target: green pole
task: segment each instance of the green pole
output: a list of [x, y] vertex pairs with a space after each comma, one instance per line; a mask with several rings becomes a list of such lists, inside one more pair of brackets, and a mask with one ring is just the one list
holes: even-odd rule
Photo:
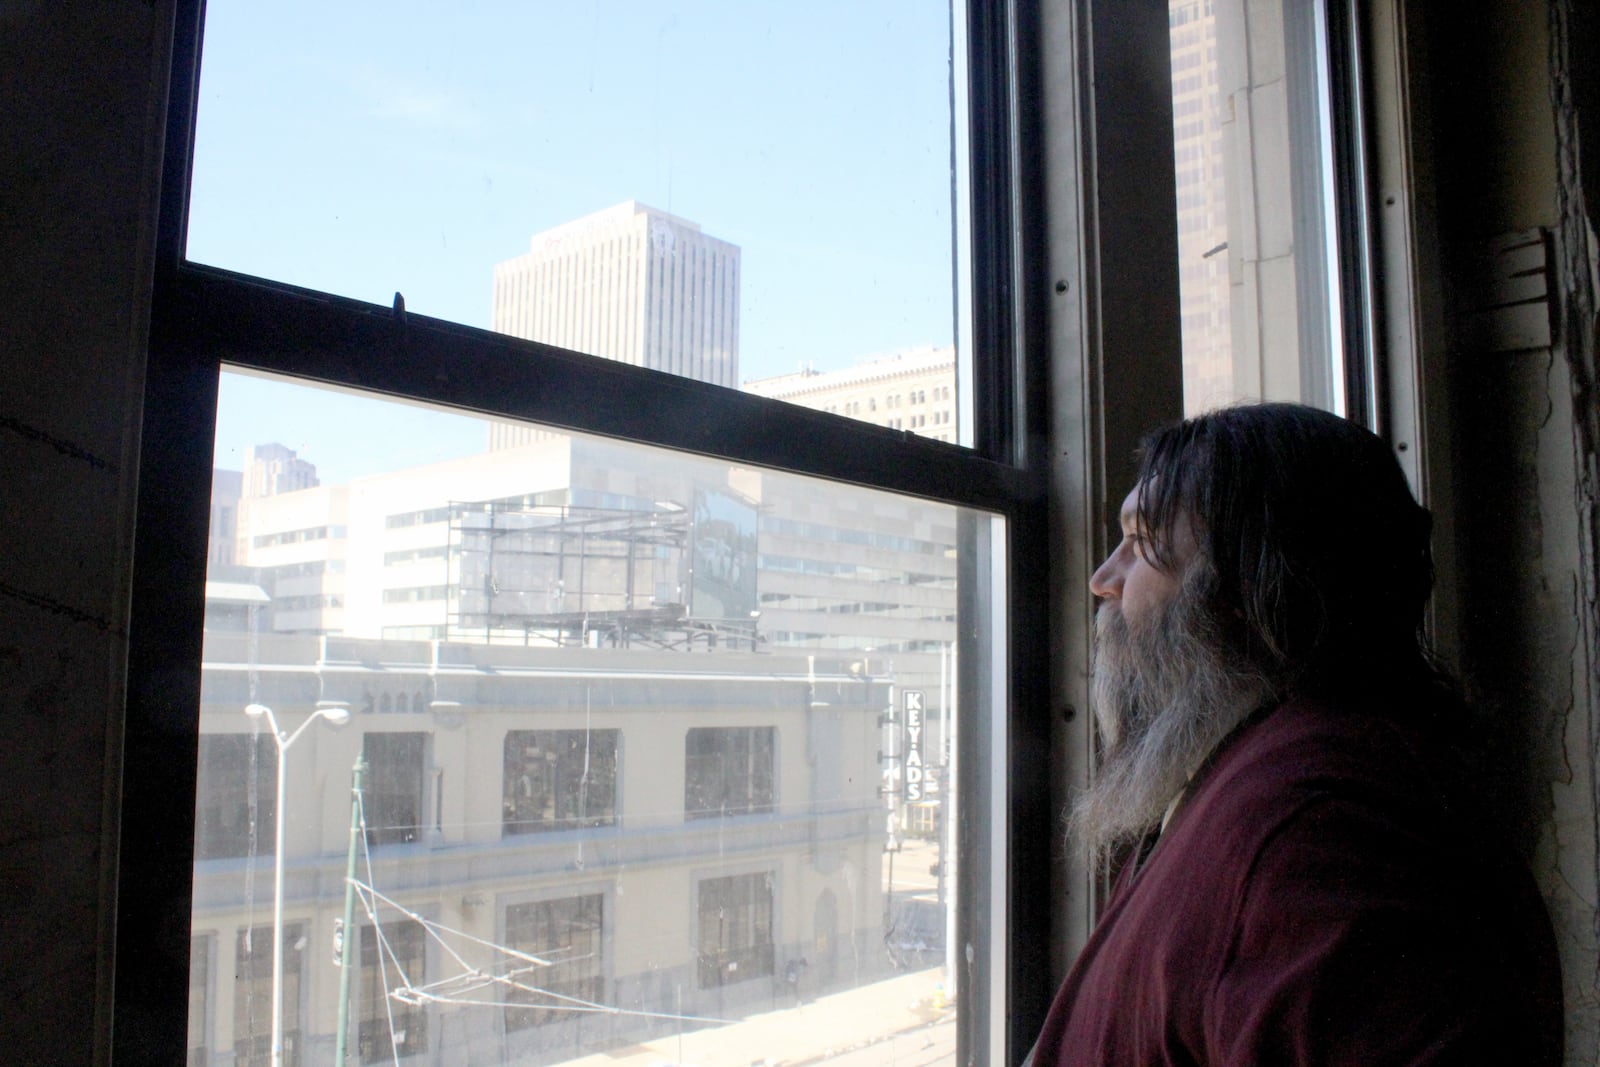
[[340, 958], [341, 969], [337, 1018], [335, 1065], [345, 1067], [347, 1054], [348, 1016], [350, 993], [351, 959], [359, 947], [354, 926], [355, 880], [358, 842], [361, 831], [361, 796], [363, 776], [367, 769], [364, 753], [359, 753], [354, 764], [352, 775], [352, 812], [347, 861], [345, 900]]

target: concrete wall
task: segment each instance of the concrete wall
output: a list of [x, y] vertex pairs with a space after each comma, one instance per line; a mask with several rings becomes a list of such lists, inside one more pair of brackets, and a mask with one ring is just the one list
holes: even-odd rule
[[123, 689], [133, 512], [171, 10], [169, 3], [128, 0], [75, 4], [22, 0], [0, 10], [0, 345], [0, 735], [0, 887], [0, 957], [0, 1044], [11, 1063], [90, 1063], [105, 1045], [111, 911], [108, 907]]
[[[1554, 921], [1563, 961], [1568, 1024], [1567, 1063], [1593, 1064], [1600, 1053], [1600, 996], [1596, 976], [1596, 749], [1600, 696], [1596, 689], [1595, 450], [1584, 424], [1593, 422], [1594, 310], [1592, 213], [1563, 171], [1600, 165], [1593, 149], [1580, 161], [1572, 143], [1579, 115], [1551, 87], [1567, 74], [1594, 83], [1596, 56], [1575, 50], [1567, 0], [1537, 5], [1498, 0], [1471, 5], [1471, 14], [1437, 5], [1426, 22], [1432, 117], [1429, 148], [1436, 155], [1449, 356], [1455, 520], [1459, 603], [1459, 670], [1491, 733], [1484, 783], [1532, 861]], [[1530, 237], [1545, 243], [1548, 295], [1529, 309], [1534, 330], [1511, 336], [1481, 327], [1513, 312], [1493, 309], [1507, 294], [1504, 261], [1494, 250]]]

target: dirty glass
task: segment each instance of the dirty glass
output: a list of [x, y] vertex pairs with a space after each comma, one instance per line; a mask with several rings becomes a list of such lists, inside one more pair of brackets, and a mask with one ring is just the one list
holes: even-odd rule
[[1326, 19], [1323, 0], [1298, 4], [1254, 4], [1239, 0], [1169, 0], [1175, 180], [1185, 412], [1190, 415], [1243, 400], [1295, 400], [1344, 414], [1345, 339], [1342, 333], [1334, 213]]
[[190, 1031], [196, 1061], [269, 1062], [275, 1038], [287, 1063], [332, 1063], [341, 1030], [351, 1063], [746, 1063], [772, 1059], [869, 1064], [954, 1062], [955, 1038], [953, 783], [957, 716], [957, 674], [958, 507], [541, 428], [529, 444], [498, 443], [486, 420], [230, 370], [221, 381], [206, 604], [192, 937], [215, 956], [193, 974]]

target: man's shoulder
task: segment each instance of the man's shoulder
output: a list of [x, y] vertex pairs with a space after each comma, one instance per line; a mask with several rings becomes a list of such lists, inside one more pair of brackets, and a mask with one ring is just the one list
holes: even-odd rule
[[1482, 829], [1463, 800], [1464, 791], [1448, 750], [1424, 726], [1388, 710], [1292, 700], [1254, 716], [1228, 739], [1195, 777], [1170, 834], [1234, 867], [1249, 866], [1287, 828], [1312, 819], [1324, 824], [1331, 818], [1360, 825], [1360, 833], [1404, 837], [1414, 845], [1450, 850]]
[[1370, 706], [1292, 699], [1255, 715], [1222, 744], [1193, 783], [1196, 790], [1243, 802], [1295, 803], [1311, 792], [1369, 793], [1373, 801], [1389, 800], [1448, 802], [1456, 783], [1450, 752], [1427, 725], [1393, 706]]
[[[1191, 782], [1184, 804], [1141, 869], [1124, 884], [1083, 963], [1079, 984], [1126, 1012], [1126, 990], [1159, 992], [1151, 1033], [1180, 1034], [1188, 1048], [1243, 1051], [1228, 1062], [1279, 1062], [1250, 1042], [1323, 1032], [1347, 1034], [1351, 1048], [1396, 1048], [1457, 1027], [1491, 1049], [1521, 1047], [1559, 1023], [1559, 988], [1548, 924], [1533, 886], [1515, 859], [1457, 800], [1436, 736], [1416, 719], [1375, 709], [1292, 702], [1260, 713], [1235, 732]], [[1509, 1056], [1502, 1062], [1545, 1062], [1538, 1057]], [[1392, 1062], [1392, 1057], [1376, 1054], [1364, 1062]], [[1495, 1022], [1496, 1004], [1509, 1022]]]

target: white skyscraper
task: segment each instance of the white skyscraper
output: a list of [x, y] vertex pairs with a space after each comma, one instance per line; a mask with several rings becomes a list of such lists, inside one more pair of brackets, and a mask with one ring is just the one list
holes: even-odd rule
[[499, 332], [730, 387], [738, 383], [739, 247], [704, 234], [697, 223], [630, 201], [534, 235], [529, 252], [494, 267], [493, 329]]

